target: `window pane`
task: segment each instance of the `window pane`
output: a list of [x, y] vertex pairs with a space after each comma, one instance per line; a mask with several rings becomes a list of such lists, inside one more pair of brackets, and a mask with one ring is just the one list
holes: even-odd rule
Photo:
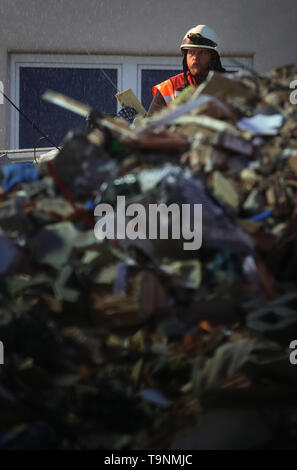
[[[114, 95], [116, 91], [111, 83], [99, 69], [32, 67], [21, 67], [20, 72], [20, 107], [28, 117], [35, 122], [38, 127], [44, 131], [56, 145], [60, 144], [69, 130], [78, 128], [85, 129], [85, 122], [83, 118], [48, 102], [42, 100], [41, 95], [48, 89], [59, 92], [101, 111], [111, 114], [117, 114], [117, 104]], [[44, 139], [40, 140], [40, 134], [20, 115], [19, 148], [47, 147], [51, 145]], [[104, 71], [115, 85], [117, 85], [117, 69], [104, 69]]]
[[153, 69], [149, 70], [143, 69], [141, 79], [141, 99], [142, 103], [146, 110], [148, 110], [151, 103], [153, 97], [152, 94], [152, 87], [166, 80], [171, 77], [176, 75], [182, 72], [182, 68], [180, 69], [169, 69], [165, 70], [160, 69], [154, 70]]

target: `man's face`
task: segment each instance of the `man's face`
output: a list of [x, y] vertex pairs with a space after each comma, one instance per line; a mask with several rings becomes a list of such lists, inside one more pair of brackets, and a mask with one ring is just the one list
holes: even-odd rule
[[187, 54], [187, 62], [188, 68], [191, 74], [195, 76], [199, 74], [208, 72], [211, 62], [211, 56], [212, 58], [211, 52], [209, 49], [197, 47], [197, 48], [188, 49]]

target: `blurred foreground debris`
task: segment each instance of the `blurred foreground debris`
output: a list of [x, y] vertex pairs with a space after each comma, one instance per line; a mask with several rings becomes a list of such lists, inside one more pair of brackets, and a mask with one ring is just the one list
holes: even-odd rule
[[[295, 67], [291, 66], [278, 69], [262, 77], [242, 72], [231, 77], [211, 74], [203, 87], [187, 89], [170, 108], [151, 118], [137, 117], [133, 128], [120, 118], [108, 119], [101, 116], [88, 134], [73, 132], [66, 138], [60, 152], [36, 158], [38, 174], [22, 173], [18, 163], [3, 168], [0, 201], [0, 280], [1, 284], [0, 337], [5, 349], [5, 364], [0, 367], [0, 449], [135, 449], [296, 448], [297, 418], [297, 373], [290, 361], [290, 342], [297, 337], [297, 108], [290, 103], [290, 82], [297, 78]], [[126, 203], [157, 204], [202, 204], [202, 247], [198, 250], [183, 250], [184, 239], [123, 239], [98, 241], [83, 215], [93, 222], [94, 207], [101, 202], [116, 206], [118, 196], [125, 196]], [[84, 116], [88, 109], [81, 107]]]

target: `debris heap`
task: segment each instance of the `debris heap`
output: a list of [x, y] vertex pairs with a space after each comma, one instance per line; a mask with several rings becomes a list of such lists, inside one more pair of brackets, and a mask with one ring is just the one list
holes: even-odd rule
[[[264, 76], [243, 72], [230, 76], [211, 73], [202, 87], [187, 89], [170, 108], [151, 118], [138, 117], [132, 127], [119, 118], [101, 121], [99, 116], [87, 134], [71, 132], [54, 160], [36, 165], [38, 173], [22, 178], [24, 168], [11, 164], [9, 172], [3, 168], [0, 210], [1, 283], [0, 338], [3, 345], [4, 364], [0, 366], [0, 449], [135, 449], [296, 448], [297, 418], [297, 378], [293, 342], [297, 336], [297, 107], [290, 102], [290, 84], [297, 76], [295, 67], [289, 65]], [[195, 250], [184, 250], [185, 239], [118, 238], [99, 242], [94, 233], [94, 209], [101, 202], [115, 208], [121, 195], [127, 204], [137, 203], [148, 209], [150, 204], [202, 205], [201, 246]]]

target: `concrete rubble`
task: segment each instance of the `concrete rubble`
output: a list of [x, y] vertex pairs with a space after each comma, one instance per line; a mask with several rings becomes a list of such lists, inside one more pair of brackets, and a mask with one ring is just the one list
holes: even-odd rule
[[[5, 362], [0, 368], [0, 449], [221, 449], [296, 448], [297, 422], [297, 370], [291, 362], [290, 343], [297, 338], [297, 106], [290, 103], [290, 82], [297, 78], [297, 68], [288, 65], [263, 76], [244, 71], [231, 77], [212, 73], [202, 87], [187, 89], [170, 108], [150, 118], [137, 117], [133, 126], [121, 119], [95, 115], [87, 133], [70, 132], [58, 151], [35, 164], [38, 174], [22, 182], [21, 175], [2, 169], [0, 203], [0, 281], [1, 285], [0, 338], [4, 346]], [[121, 239], [98, 241], [94, 234], [94, 209], [101, 202], [115, 207], [119, 196], [125, 196], [126, 204], [139, 203], [148, 208], [150, 204], [202, 204], [202, 244], [199, 250], [183, 250], [184, 239]]]

